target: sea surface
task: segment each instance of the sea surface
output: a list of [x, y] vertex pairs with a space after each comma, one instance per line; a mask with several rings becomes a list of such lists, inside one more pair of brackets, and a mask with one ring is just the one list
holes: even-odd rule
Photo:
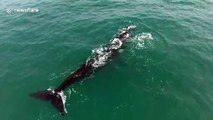
[[[0, 120], [213, 120], [213, 0], [60, 0], [56, 1], [52, 0], [0, 0]], [[47, 102], [35, 99], [29, 96], [31, 93], [50, 88], [56, 88], [69, 74], [80, 66], [91, 54], [93, 50], [101, 45], [108, 43], [118, 32], [121, 28], [131, 25], [137, 26], [131, 33], [130, 37], [122, 50], [120, 50], [118, 55], [109, 61], [108, 64], [98, 70], [88, 78], [74, 84], [64, 91], [67, 97], [66, 108], [68, 112], [65, 116], [61, 116], [53, 106]], [[24, 9], [27, 11], [20, 11]]]

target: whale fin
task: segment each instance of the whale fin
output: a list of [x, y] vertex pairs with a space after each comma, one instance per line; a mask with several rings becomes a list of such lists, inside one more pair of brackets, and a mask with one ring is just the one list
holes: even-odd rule
[[57, 92], [53, 91], [55, 90], [48, 90], [50, 89], [42, 91], [41, 91], [31, 94], [31, 96], [42, 100], [49, 101], [55, 106], [60, 113], [60, 114], [64, 116], [64, 115], [66, 112], [65, 106], [65, 102], [63, 97], [61, 93]]

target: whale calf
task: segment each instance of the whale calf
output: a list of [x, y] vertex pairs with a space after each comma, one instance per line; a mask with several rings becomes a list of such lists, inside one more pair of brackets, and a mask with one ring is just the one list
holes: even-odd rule
[[130, 36], [130, 30], [136, 27], [131, 25], [125, 28], [122, 28], [117, 37], [114, 37], [109, 44], [93, 50], [93, 55], [87, 59], [85, 63], [82, 65], [75, 71], [70, 74], [56, 89], [49, 89], [31, 94], [31, 96], [42, 100], [49, 101], [54, 105], [61, 114], [62, 115], [64, 115], [66, 112], [65, 104], [66, 98], [67, 97], [63, 95], [63, 90], [67, 88], [70, 85], [77, 81], [89, 76], [98, 68], [105, 65], [108, 62], [109, 58], [119, 50]]

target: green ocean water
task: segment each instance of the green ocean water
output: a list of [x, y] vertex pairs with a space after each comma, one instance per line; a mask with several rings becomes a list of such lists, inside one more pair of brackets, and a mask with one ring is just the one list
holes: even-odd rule
[[[113, 120], [213, 120], [213, 0], [98, 0], [64, 0], [60, 1], [46, 0], [0, 0], [0, 107], [0, 120]], [[56, 88], [70, 73], [76, 69], [91, 55], [91, 51], [103, 44], [107, 43], [115, 36], [119, 29], [130, 25], [137, 25], [136, 29], [131, 33], [131, 37], [125, 45], [124, 49], [105, 66], [101, 68], [88, 78], [80, 82], [74, 84], [64, 91], [67, 96], [66, 106], [68, 113], [62, 117], [50, 103], [34, 99], [29, 96], [31, 93], [51, 87]], [[19, 8], [35, 8], [40, 11], [31, 13], [21, 13], [13, 10]]]

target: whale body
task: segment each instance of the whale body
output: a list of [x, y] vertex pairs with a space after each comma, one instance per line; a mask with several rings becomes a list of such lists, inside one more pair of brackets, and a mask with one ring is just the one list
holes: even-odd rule
[[76, 81], [84, 79], [86, 77], [90, 76], [96, 69], [101, 67], [105, 65], [108, 62], [109, 58], [119, 50], [130, 36], [130, 30], [136, 27], [137, 26], [128, 26], [128, 27], [121, 29], [117, 37], [115, 37], [111, 40], [109, 44], [93, 50], [93, 55], [86, 60], [86, 62], [68, 76], [56, 89], [49, 89], [31, 94], [31, 96], [42, 100], [49, 101], [54, 105], [61, 114], [62, 115], [64, 115], [66, 112], [65, 104], [66, 98], [67, 97], [63, 95], [63, 90], [65, 89]]

